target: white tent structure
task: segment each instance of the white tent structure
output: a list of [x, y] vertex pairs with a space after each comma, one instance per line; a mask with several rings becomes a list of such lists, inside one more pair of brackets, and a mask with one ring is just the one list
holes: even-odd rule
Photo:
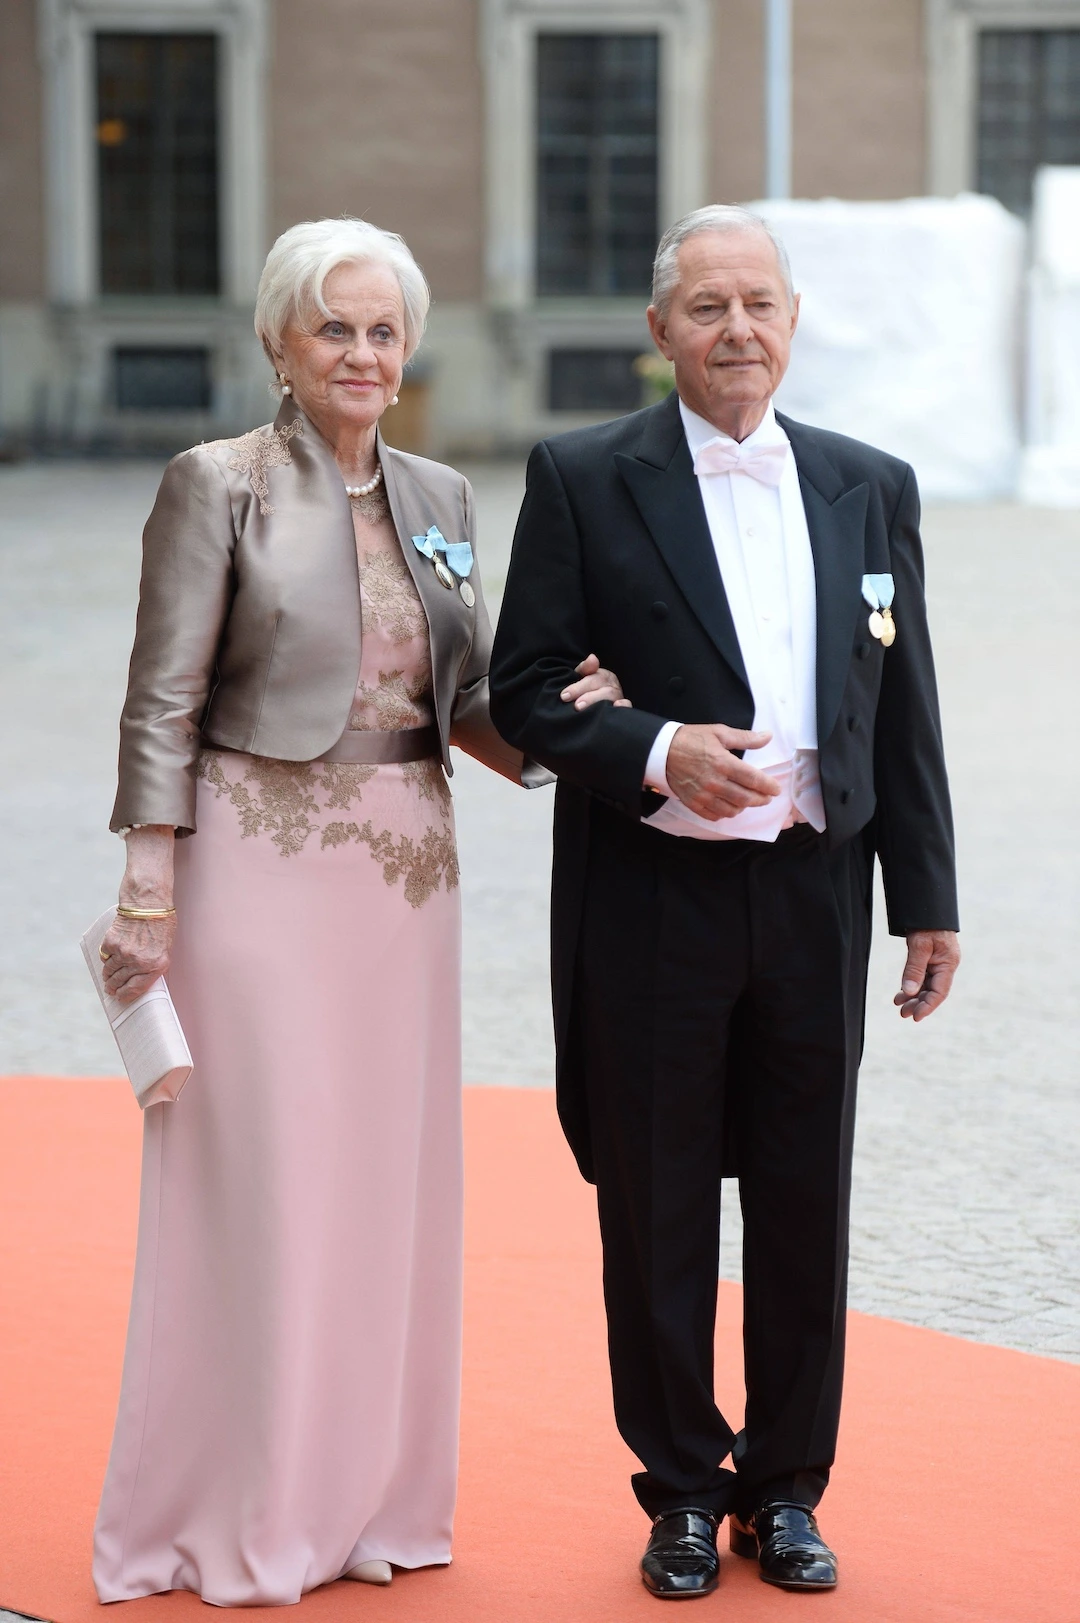
[[[913, 463], [925, 497], [978, 500], [1014, 495], [1020, 456], [1020, 372], [1025, 233], [1022, 223], [990, 197], [963, 195], [956, 198], [916, 198], [892, 202], [769, 200], [750, 205], [776, 229], [789, 250], [802, 309], [789, 372], [777, 396], [778, 407], [797, 419], [858, 437]], [[1076, 409], [1080, 413], [1080, 384], [1077, 380]]]
[[1027, 443], [1022, 457], [1018, 493], [1024, 502], [1055, 507], [1080, 507], [1080, 167], [1050, 167], [1040, 169], [1035, 182], [1027, 343]]

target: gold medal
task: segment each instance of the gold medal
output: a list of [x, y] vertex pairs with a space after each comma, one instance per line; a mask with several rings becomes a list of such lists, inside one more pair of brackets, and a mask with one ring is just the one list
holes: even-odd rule
[[892, 645], [896, 637], [896, 628], [890, 608], [884, 608], [881, 613], [882, 628], [879, 634], [883, 647], [887, 648]]
[[440, 556], [434, 559], [434, 567], [436, 575], [442, 585], [448, 589], [452, 589], [454, 585], [454, 579], [449, 569]]
[[871, 613], [868, 619], [868, 627], [871, 634], [875, 639], [883, 640], [884, 636], [886, 623], [883, 613], [876, 608]]

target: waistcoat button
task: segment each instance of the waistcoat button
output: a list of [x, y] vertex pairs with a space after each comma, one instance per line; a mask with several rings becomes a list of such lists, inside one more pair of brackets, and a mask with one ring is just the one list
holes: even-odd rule
[[680, 676], [673, 676], [668, 683], [669, 691], [674, 695], [680, 695], [685, 692], [686, 684], [684, 679]]
[[651, 611], [652, 616], [657, 622], [665, 620], [669, 613], [668, 605], [662, 601], [657, 601], [652, 604]]

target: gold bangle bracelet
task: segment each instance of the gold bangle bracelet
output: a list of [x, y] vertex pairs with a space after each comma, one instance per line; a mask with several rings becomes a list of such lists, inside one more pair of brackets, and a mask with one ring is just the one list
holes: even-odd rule
[[118, 905], [116, 909], [117, 916], [132, 919], [152, 920], [165, 918], [175, 915], [176, 911], [175, 907], [160, 909], [147, 909], [135, 908]]

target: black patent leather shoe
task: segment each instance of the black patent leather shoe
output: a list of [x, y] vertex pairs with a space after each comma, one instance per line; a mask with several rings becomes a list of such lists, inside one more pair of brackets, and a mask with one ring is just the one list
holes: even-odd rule
[[713, 1512], [693, 1507], [683, 1507], [657, 1516], [641, 1564], [642, 1580], [648, 1591], [658, 1598], [671, 1599], [694, 1598], [712, 1593], [719, 1582], [719, 1558], [716, 1545], [718, 1521]]
[[821, 1538], [814, 1515], [805, 1504], [789, 1500], [766, 1500], [747, 1524], [733, 1515], [730, 1521], [730, 1548], [736, 1554], [758, 1560], [761, 1579], [788, 1590], [809, 1591], [833, 1589], [837, 1582], [837, 1558]]

